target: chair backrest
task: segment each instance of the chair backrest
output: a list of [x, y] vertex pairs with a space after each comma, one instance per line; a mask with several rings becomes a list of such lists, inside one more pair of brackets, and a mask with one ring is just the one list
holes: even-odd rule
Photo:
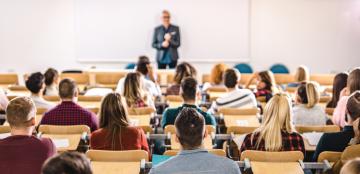
[[254, 132], [258, 127], [241, 126], [240, 126], [231, 126], [227, 128], [227, 134], [232, 134], [230, 133], [237, 134], [246, 134]]
[[295, 78], [294, 75], [290, 74], [274, 74], [274, 76], [276, 83], [280, 85], [285, 84], [286, 84], [290, 83], [295, 82]]
[[126, 76], [127, 72], [97, 72], [99, 73], [95, 73], [95, 82], [96, 84], [105, 85], [116, 85], [120, 79]]
[[245, 63], [241, 63], [234, 66], [235, 70], [236, 69], [241, 73], [253, 73], [253, 69], [249, 64]]
[[131, 69], [135, 69], [136, 65], [135, 63], [130, 63], [126, 65], [125, 68], [125, 69], [130, 70]]
[[10, 126], [0, 126], [0, 134], [5, 133], [10, 133], [11, 129]]
[[59, 102], [61, 100], [59, 96], [43, 96], [44, 99], [48, 101], [55, 102]]
[[[165, 125], [164, 132], [165, 134], [169, 133], [172, 134], [176, 134], [176, 129], [174, 125], [167, 125], [166, 127]], [[215, 133], [216, 130], [215, 129], [212, 125], [206, 125], [206, 129], [208, 134]]]
[[36, 114], [38, 115], [42, 115], [46, 113], [45, 112], [49, 111], [48, 110], [47, 108], [39, 108], [35, 109], [37, 110]]
[[326, 133], [333, 132], [338, 132], [340, 131], [340, 127], [339, 127], [335, 125], [318, 126], [302, 126], [300, 125], [295, 127], [296, 129], [299, 133], [312, 132], [322, 132]]
[[210, 82], [210, 74], [203, 74], [202, 77], [202, 83]]
[[210, 93], [213, 92], [225, 92], [223, 93], [227, 92], [227, 89], [225, 87], [210, 87], [206, 90]]
[[7, 73], [3, 74], [0, 74], [0, 84], [7, 85], [17, 85], [19, 83], [18, 76], [16, 73]]
[[61, 79], [67, 78], [72, 79], [78, 84], [89, 84], [90, 81], [89, 74], [85, 73], [63, 73], [60, 75]]
[[131, 115], [136, 116], [134, 115], [138, 116], [143, 115], [145, 116], [146, 115], [150, 115], [154, 113], [155, 112], [154, 108], [148, 107], [144, 107], [140, 108], [128, 108], [128, 113], [131, 117]]
[[166, 101], [171, 102], [183, 102], [183, 98], [179, 95], [167, 95], [166, 97]]
[[143, 150], [137, 150], [119, 151], [115, 151], [97, 150], [90, 150], [86, 152], [86, 156], [92, 161], [96, 161], [113, 162], [139, 162], [143, 159], [145, 159], [147, 162], [149, 159], [149, 157], [147, 152]]
[[256, 115], [260, 113], [260, 110], [257, 108], [242, 109], [232, 108], [219, 108], [218, 112], [219, 114], [228, 115]]
[[85, 132], [88, 134], [90, 134], [90, 128], [86, 125], [74, 125], [66, 126], [48, 125], [40, 125], [39, 128], [39, 132], [41, 132], [43, 134], [81, 134]]
[[315, 81], [317, 82], [321, 85], [325, 86], [329, 86], [333, 85], [333, 81], [335, 76], [335, 74], [312, 74], [310, 75], [310, 79], [311, 81]]
[[78, 97], [78, 101], [81, 102], [101, 102], [101, 101], [103, 97], [104, 96], [89, 96], [79, 95]]
[[14, 91], [27, 91], [29, 90], [25, 87], [27, 86], [15, 85], [9, 85], [8, 88], [9, 90]]
[[264, 162], [296, 162], [304, 159], [304, 156], [302, 152], [298, 151], [289, 151], [275, 152], [257, 151], [251, 150], [247, 150], [241, 153], [241, 161], [242, 161], [247, 158], [248, 159], [251, 161]]
[[[224, 150], [220, 149], [208, 149], [208, 152], [214, 155], [220, 156], [222, 157], [226, 157], [226, 152]], [[170, 156], [174, 156], [178, 154], [179, 152], [179, 150], [169, 150], [165, 151], [163, 155]]]
[[270, 71], [271, 71], [275, 74], [288, 74], [290, 73], [289, 70], [285, 65], [281, 64], [275, 64], [270, 67]]
[[320, 153], [318, 158], [318, 162], [324, 162], [322, 161], [327, 160], [329, 162], [338, 162], [336, 161], [340, 160], [342, 153], [343, 152], [341, 152], [325, 151]]

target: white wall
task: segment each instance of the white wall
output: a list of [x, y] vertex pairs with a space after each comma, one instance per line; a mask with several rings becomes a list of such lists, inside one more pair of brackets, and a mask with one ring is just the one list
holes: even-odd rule
[[[293, 68], [300, 64], [306, 64], [315, 72], [324, 72], [339, 71], [360, 65], [360, 0], [252, 0], [250, 9], [251, 23], [250, 33], [251, 41], [251, 63], [258, 69], [264, 69], [274, 62], [283, 62]], [[1, 62], [0, 71], [10, 71], [25, 72], [43, 70], [50, 66], [60, 69], [73, 68], [87, 68], [94, 65], [100, 68], [121, 68], [124, 64], [111, 62], [105, 63], [78, 63], [75, 58], [74, 5], [73, 0], [1, 0], [0, 5], [0, 58]], [[202, 72], [210, 70], [212, 62], [207, 63], [194, 63]]]

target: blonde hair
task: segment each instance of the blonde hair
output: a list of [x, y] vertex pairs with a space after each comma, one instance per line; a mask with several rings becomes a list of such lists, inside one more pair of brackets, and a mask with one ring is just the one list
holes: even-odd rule
[[260, 127], [254, 131], [253, 135], [259, 132], [259, 136], [256, 143], [256, 147], [259, 148], [261, 142], [264, 141], [265, 143], [265, 151], [281, 151], [282, 147], [282, 132], [290, 133], [295, 132], [292, 124], [291, 117], [292, 110], [290, 97], [283, 93], [279, 93], [274, 95], [265, 107], [263, 117], [263, 121]]
[[216, 64], [212, 69], [210, 76], [210, 82], [214, 84], [221, 84], [223, 82], [223, 78], [224, 72], [228, 69], [227, 65], [223, 63], [218, 63], [220, 64]]
[[132, 107], [136, 102], [137, 101], [143, 99], [141, 100], [145, 100], [146, 98], [145, 93], [142, 89], [140, 79], [141, 81], [141, 75], [138, 73], [128, 73], [125, 79], [124, 85], [124, 89], [123, 96], [125, 97], [127, 105], [130, 107]]
[[320, 99], [319, 84], [316, 82], [309, 82], [300, 84], [297, 90], [297, 94], [299, 98], [301, 103], [306, 105], [308, 108], [312, 108], [317, 104], [319, 103]]
[[305, 66], [299, 66], [296, 71], [295, 76], [295, 81], [298, 82], [306, 82], [310, 80], [310, 77], [308, 68]]

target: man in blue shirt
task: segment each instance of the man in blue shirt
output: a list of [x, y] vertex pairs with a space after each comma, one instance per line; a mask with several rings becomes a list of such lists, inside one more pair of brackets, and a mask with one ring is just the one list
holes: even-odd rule
[[177, 174], [181, 173], [192, 174], [202, 173], [213, 174], [241, 174], [240, 169], [238, 165], [233, 161], [224, 157], [217, 156], [209, 153], [204, 149], [203, 142], [204, 138], [208, 135], [205, 132], [205, 122], [204, 118], [195, 108], [191, 108], [187, 107], [182, 110], [176, 119], [175, 123], [176, 131], [176, 139], [180, 144], [182, 149], [179, 154], [151, 169], [150, 174]]

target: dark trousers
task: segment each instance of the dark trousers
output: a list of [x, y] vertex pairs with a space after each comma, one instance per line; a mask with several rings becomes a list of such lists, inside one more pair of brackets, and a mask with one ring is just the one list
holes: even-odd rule
[[166, 69], [168, 65], [169, 67], [169, 69], [174, 69], [177, 65], [177, 60], [173, 61], [169, 64], [163, 64], [158, 61], [157, 63], [158, 65], [158, 69]]

